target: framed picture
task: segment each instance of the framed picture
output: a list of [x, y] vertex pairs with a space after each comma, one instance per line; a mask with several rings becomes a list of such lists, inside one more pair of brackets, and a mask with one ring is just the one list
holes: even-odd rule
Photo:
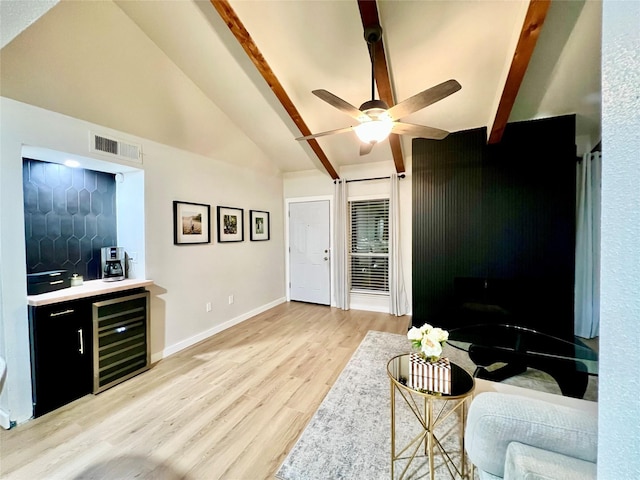
[[244, 227], [243, 223], [244, 219], [244, 209], [231, 207], [217, 206], [218, 242], [239, 242], [244, 241]]
[[250, 210], [250, 241], [262, 241], [270, 239], [270, 227], [269, 212], [254, 210]]
[[174, 230], [174, 244], [178, 245], [210, 243], [210, 205], [178, 201], [173, 201], [173, 208]]

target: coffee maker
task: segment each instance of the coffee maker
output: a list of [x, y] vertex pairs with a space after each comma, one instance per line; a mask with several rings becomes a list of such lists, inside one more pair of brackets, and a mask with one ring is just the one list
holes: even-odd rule
[[123, 280], [125, 277], [124, 263], [125, 265], [125, 255], [124, 248], [112, 246], [114, 247], [104, 247], [101, 249], [102, 281], [116, 281]]

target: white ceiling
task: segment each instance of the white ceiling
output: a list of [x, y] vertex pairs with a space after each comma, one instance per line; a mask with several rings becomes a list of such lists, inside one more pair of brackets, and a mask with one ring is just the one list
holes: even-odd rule
[[[2, 0], [1, 95], [224, 161], [289, 172], [324, 168], [307, 143], [295, 140], [301, 133], [209, 1], [62, 1], [45, 13], [32, 7], [35, 2]], [[398, 102], [452, 77], [462, 84], [461, 91], [402, 120], [453, 131], [481, 127], [491, 129], [529, 2], [525, 0], [459, 0], [401, 1], [377, 1], [392, 89]], [[356, 106], [371, 98], [371, 68], [357, 0], [291, 1], [230, 0], [230, 4], [309, 128], [313, 133], [352, 125], [352, 119], [311, 94], [313, 89], [325, 89]], [[553, 1], [509, 119], [515, 121], [576, 113], [579, 154], [600, 141], [600, 58], [601, 2], [597, 0]], [[317, 139], [333, 167], [392, 160], [388, 141], [376, 146], [370, 155], [359, 157], [356, 134], [346, 133]], [[411, 138], [403, 137], [404, 162], [410, 164]]]

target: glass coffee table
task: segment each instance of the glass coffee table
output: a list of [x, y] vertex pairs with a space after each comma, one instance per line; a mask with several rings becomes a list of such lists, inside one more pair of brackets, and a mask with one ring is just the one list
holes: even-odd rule
[[[393, 357], [387, 364], [387, 372], [391, 382], [391, 478], [395, 479], [395, 463], [401, 461], [405, 462], [404, 467], [398, 478], [404, 479], [413, 460], [419, 455], [428, 457], [430, 479], [435, 480], [434, 450], [438, 449], [452, 478], [473, 479], [473, 469], [467, 468], [464, 440], [464, 429], [466, 420], [467, 404], [474, 390], [475, 382], [472, 376], [459, 366], [451, 362], [451, 382], [447, 389], [449, 393], [431, 392], [421, 389], [414, 389], [409, 386], [410, 366], [410, 353]], [[396, 398], [397, 394], [403, 399], [419, 423], [418, 434], [404, 448], [396, 449]], [[436, 427], [460, 410], [459, 420], [460, 452], [459, 462], [455, 462], [435, 434]], [[439, 407], [434, 413], [434, 405], [440, 401]], [[420, 448], [424, 444], [424, 454]]]
[[[586, 390], [589, 376], [598, 374], [598, 354], [593, 350], [576, 339], [572, 342], [524, 327], [506, 324], [481, 324], [452, 329], [449, 332], [448, 344], [456, 348], [466, 351], [476, 366], [475, 377], [499, 382], [507, 378], [524, 372], [528, 368], [533, 368], [547, 373], [555, 379], [563, 395], [582, 399]], [[491, 371], [487, 368], [500, 362], [506, 365]]]

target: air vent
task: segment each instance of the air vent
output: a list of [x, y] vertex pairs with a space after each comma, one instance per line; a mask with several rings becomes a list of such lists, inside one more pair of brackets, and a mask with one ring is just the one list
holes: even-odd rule
[[142, 150], [141, 145], [134, 144], [126, 142], [107, 136], [99, 134], [91, 133], [91, 143], [90, 148], [92, 152], [97, 152], [124, 159], [137, 162], [142, 164]]

